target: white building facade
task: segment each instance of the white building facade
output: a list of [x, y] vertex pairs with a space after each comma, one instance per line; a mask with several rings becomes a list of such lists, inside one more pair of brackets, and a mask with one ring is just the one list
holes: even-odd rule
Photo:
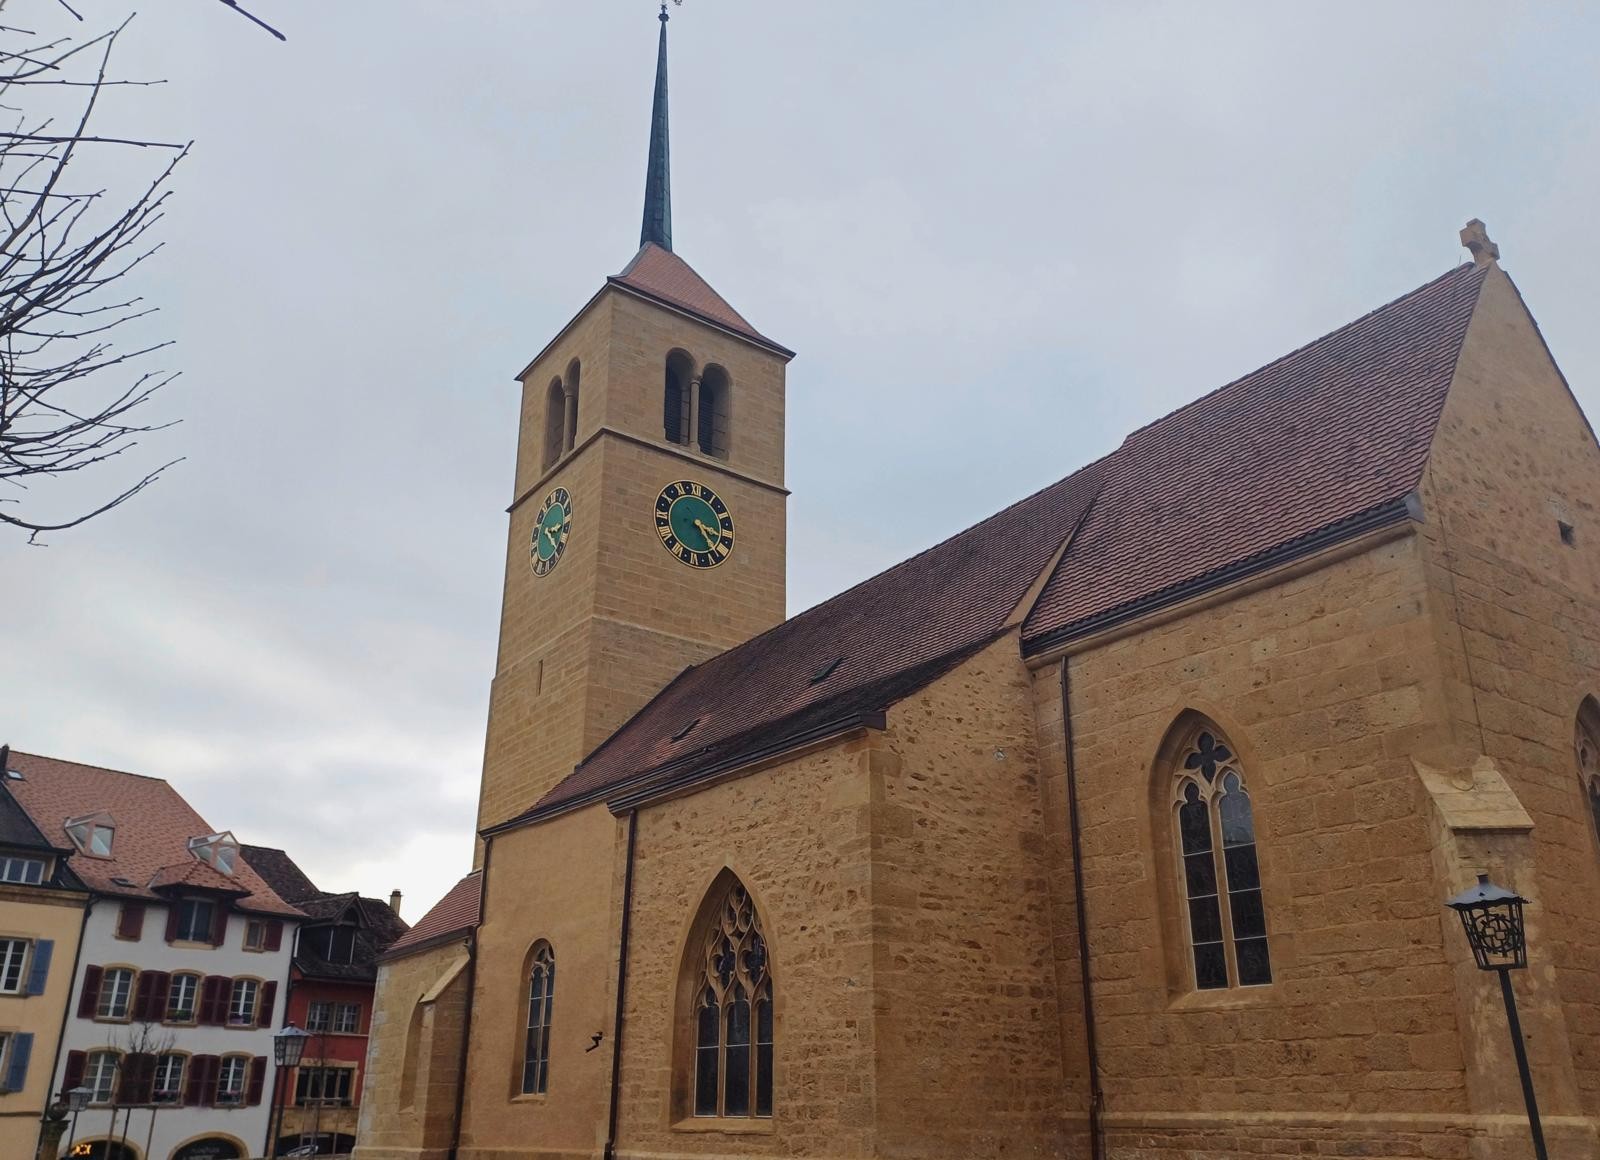
[[55, 1091], [86, 1087], [92, 1094], [61, 1154], [98, 1160], [239, 1160], [264, 1153], [274, 1090], [273, 1033], [283, 1025], [295, 924], [284, 915], [252, 914], [219, 890], [179, 887], [167, 891], [164, 903], [103, 896], [93, 900], [84, 933], [57, 1070]]

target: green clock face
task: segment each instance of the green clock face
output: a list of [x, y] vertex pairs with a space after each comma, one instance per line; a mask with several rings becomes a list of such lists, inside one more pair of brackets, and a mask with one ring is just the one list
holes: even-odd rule
[[724, 562], [732, 552], [735, 542], [734, 520], [725, 503], [709, 487], [690, 481], [676, 481], [667, 485], [658, 496], [654, 512], [656, 530], [665, 548], [685, 564], [698, 568], [712, 568]]
[[539, 512], [532, 536], [530, 555], [534, 574], [541, 577], [548, 574], [557, 564], [564, 553], [571, 530], [572, 512], [571, 498], [566, 489], [558, 487], [546, 497]]

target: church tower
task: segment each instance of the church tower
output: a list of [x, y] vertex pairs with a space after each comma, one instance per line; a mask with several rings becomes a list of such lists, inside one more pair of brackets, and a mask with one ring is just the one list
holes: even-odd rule
[[757, 331], [672, 249], [666, 15], [663, 6], [640, 249], [523, 370], [519, 444], [510, 520], [497, 665], [491, 696], [478, 820], [480, 830], [525, 811], [684, 668], [779, 623], [785, 614], [784, 394], [786, 365], [794, 354]]

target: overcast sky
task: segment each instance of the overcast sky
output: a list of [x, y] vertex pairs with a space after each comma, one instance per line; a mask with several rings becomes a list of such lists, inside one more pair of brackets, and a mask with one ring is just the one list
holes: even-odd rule
[[[125, 75], [168, 78], [165, 87], [118, 91], [101, 127], [198, 143], [178, 176], [162, 254], [140, 276], [182, 376], [156, 408], [183, 421], [137, 454], [187, 460], [128, 506], [36, 548], [0, 532], [0, 740], [36, 752], [167, 777], [208, 819], [247, 841], [285, 846], [324, 889], [404, 890], [413, 921], [467, 867], [497, 626], [518, 404], [513, 376], [636, 249], [657, 27], [651, 0], [252, 1], [290, 40], [282, 45], [210, 0], [165, 0], [140, 12], [120, 57]], [[1115, 446], [1127, 431], [1399, 295], [1465, 259], [1456, 231], [1472, 215], [1484, 218], [1581, 402], [1600, 413], [1600, 289], [1594, 277], [1600, 158], [1600, 8], [1582, 4], [892, 2], [687, 0], [671, 22], [675, 248], [759, 328], [800, 353], [789, 371], [789, 609], [794, 613], [1011, 502]], [[8, 22], [49, 28], [67, 20], [55, 0], [9, 0]], [[122, 16], [107, 0], [73, 0], [94, 23]], [[126, 155], [113, 177], [136, 179], [152, 159]]]

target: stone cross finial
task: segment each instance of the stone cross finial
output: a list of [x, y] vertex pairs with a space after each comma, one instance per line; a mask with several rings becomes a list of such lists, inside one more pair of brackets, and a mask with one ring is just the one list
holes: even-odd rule
[[1480, 219], [1474, 218], [1460, 231], [1460, 241], [1472, 254], [1475, 264], [1481, 266], [1495, 263], [1499, 257], [1499, 248], [1488, 236], [1485, 225]]

